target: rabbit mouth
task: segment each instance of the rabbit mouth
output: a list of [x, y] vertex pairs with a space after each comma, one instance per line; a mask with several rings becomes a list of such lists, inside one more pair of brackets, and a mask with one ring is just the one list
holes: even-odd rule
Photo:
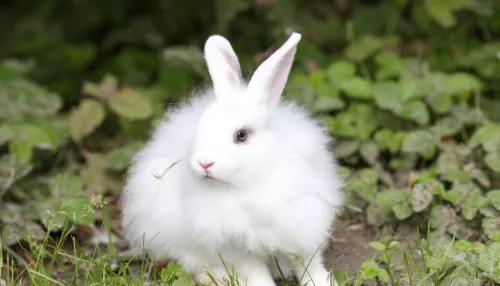
[[216, 178], [209, 173], [206, 173], [202, 178], [205, 180], [213, 180], [220, 181], [218, 180], [220, 179]]
[[205, 173], [201, 178], [204, 182], [215, 183], [220, 183], [227, 184], [228, 182], [223, 179], [216, 177], [210, 173]]

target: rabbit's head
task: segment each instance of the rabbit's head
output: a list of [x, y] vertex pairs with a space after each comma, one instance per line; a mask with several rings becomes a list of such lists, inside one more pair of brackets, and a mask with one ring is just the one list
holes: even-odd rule
[[196, 174], [203, 179], [219, 181], [227, 183], [244, 185], [255, 179], [272, 168], [279, 138], [267, 128], [274, 109], [278, 103], [286, 83], [301, 35], [294, 32], [287, 41], [258, 67], [248, 83], [242, 78], [239, 61], [231, 45], [224, 37], [217, 35], [209, 37], [204, 48], [206, 62], [212, 80], [215, 99], [204, 111], [200, 118], [198, 123], [189, 164]]

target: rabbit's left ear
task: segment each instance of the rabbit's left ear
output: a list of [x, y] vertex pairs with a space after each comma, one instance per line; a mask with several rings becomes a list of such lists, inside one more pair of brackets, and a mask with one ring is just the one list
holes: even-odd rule
[[291, 68], [297, 47], [302, 35], [298, 33], [293, 33], [286, 42], [267, 59], [259, 66], [253, 75], [248, 85], [248, 88], [251, 93], [258, 98], [259, 103], [265, 105], [265, 107], [270, 107], [277, 103], [285, 87]]
[[215, 94], [217, 98], [232, 94], [233, 89], [242, 87], [243, 84], [240, 65], [237, 57], [231, 45], [227, 39], [219, 35], [213, 35], [208, 38], [204, 47], [204, 55], [213, 84]]

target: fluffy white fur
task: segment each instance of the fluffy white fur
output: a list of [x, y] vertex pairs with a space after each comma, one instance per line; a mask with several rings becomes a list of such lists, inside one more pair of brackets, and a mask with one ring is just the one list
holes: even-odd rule
[[[282, 101], [280, 97], [287, 79], [300, 35], [294, 33], [287, 42], [259, 67], [247, 86], [242, 79], [238, 61], [228, 41], [220, 36], [210, 36], [205, 46], [205, 53], [214, 88], [194, 95], [186, 104], [169, 113], [158, 127], [152, 138], [134, 158], [122, 197], [124, 233], [132, 246], [147, 249], [155, 258], [164, 257], [175, 260], [194, 275], [198, 282], [208, 281], [205, 267], [219, 279], [227, 276], [221, 257], [229, 268], [233, 265], [242, 284], [257, 286], [275, 285], [273, 278], [279, 277], [273, 256], [278, 255], [280, 264], [286, 275], [294, 274], [305, 284], [322, 286], [336, 284], [322, 264], [322, 250], [327, 244], [335, 214], [342, 206], [341, 181], [336, 172], [336, 164], [329, 148], [330, 139], [326, 131], [302, 109], [289, 102]], [[237, 145], [234, 141], [234, 133], [243, 127], [251, 130], [246, 141]], [[215, 162], [210, 169], [211, 178], [206, 178], [204, 169], [197, 162]], [[308, 265], [307, 272], [294, 260], [290, 253], [303, 258], [303, 265]]]

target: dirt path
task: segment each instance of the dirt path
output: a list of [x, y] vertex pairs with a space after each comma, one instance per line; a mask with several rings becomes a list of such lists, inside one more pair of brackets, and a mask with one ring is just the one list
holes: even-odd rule
[[324, 253], [326, 266], [332, 268], [345, 270], [349, 274], [355, 274], [359, 269], [359, 267], [363, 261], [373, 256], [374, 252], [375, 251], [368, 246], [369, 241], [377, 240], [378, 238], [375, 232], [368, 230], [362, 225], [354, 225], [350, 226], [340, 226], [335, 229], [334, 236], [327, 251]]

